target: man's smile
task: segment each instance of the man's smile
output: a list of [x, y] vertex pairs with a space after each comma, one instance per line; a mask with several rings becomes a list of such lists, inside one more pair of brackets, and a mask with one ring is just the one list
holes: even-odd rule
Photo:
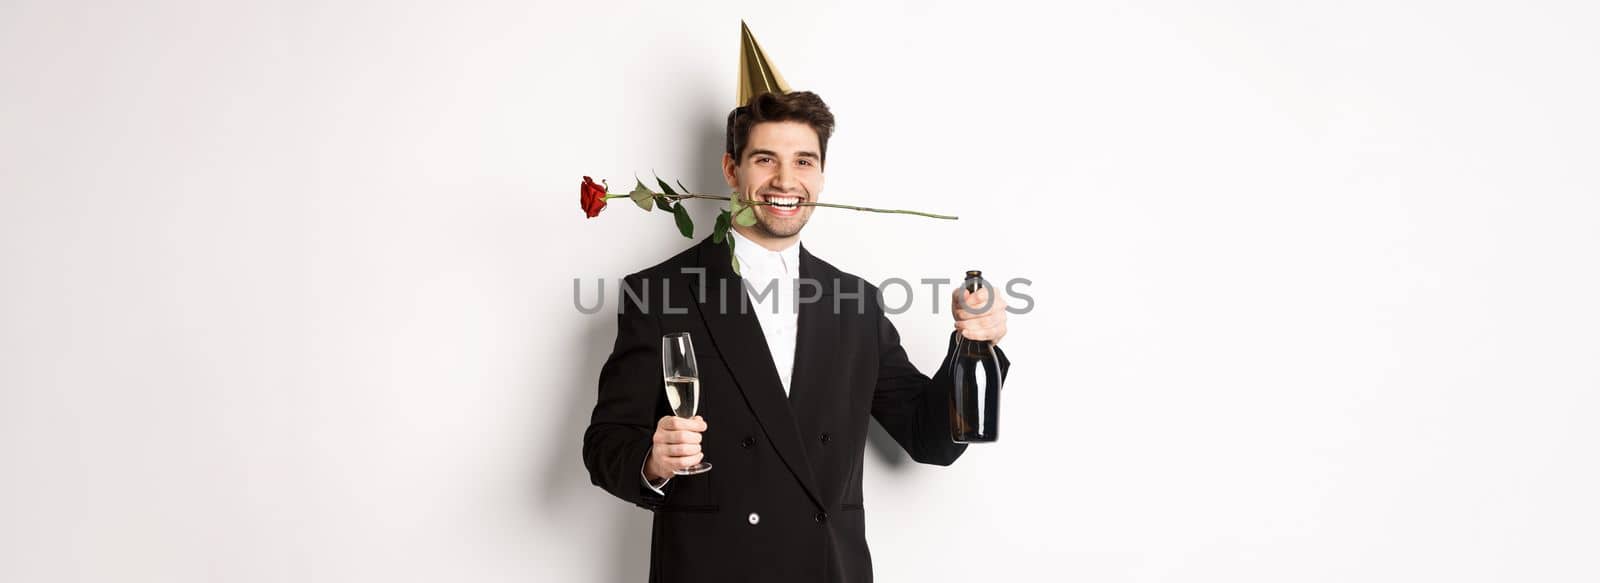
[[779, 216], [792, 216], [798, 213], [800, 207], [799, 203], [803, 201], [804, 197], [794, 195], [773, 193], [762, 195], [763, 200], [772, 204], [768, 206], [768, 210], [773, 214]]

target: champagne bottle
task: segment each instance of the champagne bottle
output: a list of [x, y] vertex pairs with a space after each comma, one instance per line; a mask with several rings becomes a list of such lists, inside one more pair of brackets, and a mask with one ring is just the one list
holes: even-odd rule
[[[1002, 376], [999, 360], [992, 341], [968, 339], [958, 334], [950, 368], [953, 381], [953, 389], [950, 402], [952, 439], [957, 443], [986, 443], [998, 441], [999, 404]], [[970, 293], [983, 288], [984, 284], [980, 270], [967, 271], [963, 287]]]

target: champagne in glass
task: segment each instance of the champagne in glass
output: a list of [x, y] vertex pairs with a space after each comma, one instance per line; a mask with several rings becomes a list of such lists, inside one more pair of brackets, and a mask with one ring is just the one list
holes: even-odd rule
[[[662, 352], [664, 381], [669, 403], [674, 415], [686, 419], [692, 418], [696, 415], [699, 399], [699, 386], [698, 373], [691, 339], [688, 331], [664, 335], [662, 339], [663, 348]], [[711, 464], [703, 461], [697, 465], [687, 468], [674, 470], [675, 475], [693, 475], [703, 473], [711, 469]]]
[[698, 379], [693, 377], [678, 377], [667, 377], [665, 380], [669, 403], [675, 415], [684, 418], [691, 418], [696, 414], [698, 402]]

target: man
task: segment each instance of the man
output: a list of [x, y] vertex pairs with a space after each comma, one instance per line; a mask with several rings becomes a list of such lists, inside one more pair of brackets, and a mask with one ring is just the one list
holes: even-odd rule
[[[650, 581], [867, 582], [873, 578], [865, 535], [862, 469], [869, 417], [877, 420], [917, 462], [949, 466], [967, 447], [951, 440], [948, 361], [931, 380], [909, 363], [895, 327], [882, 313], [876, 287], [813, 256], [798, 239], [814, 208], [794, 203], [815, 202], [823, 190], [823, 169], [834, 117], [816, 94], [767, 92], [730, 114], [723, 171], [726, 182], [745, 200], [775, 203], [754, 206], [756, 224], [731, 230], [740, 273], [732, 270], [728, 246], [707, 239], [663, 263], [625, 277], [615, 348], [600, 372], [598, 399], [584, 441], [583, 457], [593, 482], [619, 498], [654, 511]], [[688, 420], [672, 416], [662, 384], [661, 336], [682, 330], [691, 333], [700, 379], [700, 415]], [[955, 335], [998, 342], [1007, 331], [1004, 298], [957, 290], [952, 299]], [[703, 462], [713, 463], [709, 472], [674, 477], [673, 471]], [[1010, 364], [1001, 352], [1002, 372]]]

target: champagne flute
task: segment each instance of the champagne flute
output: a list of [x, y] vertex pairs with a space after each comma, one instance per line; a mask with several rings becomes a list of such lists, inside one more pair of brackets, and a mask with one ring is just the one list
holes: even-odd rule
[[[662, 353], [664, 381], [669, 403], [675, 415], [686, 420], [695, 417], [698, 408], [699, 394], [699, 383], [696, 363], [691, 338], [688, 332], [665, 334], [662, 339]], [[709, 471], [712, 467], [711, 463], [703, 462], [688, 468], [674, 470], [675, 475], [694, 475]]]

